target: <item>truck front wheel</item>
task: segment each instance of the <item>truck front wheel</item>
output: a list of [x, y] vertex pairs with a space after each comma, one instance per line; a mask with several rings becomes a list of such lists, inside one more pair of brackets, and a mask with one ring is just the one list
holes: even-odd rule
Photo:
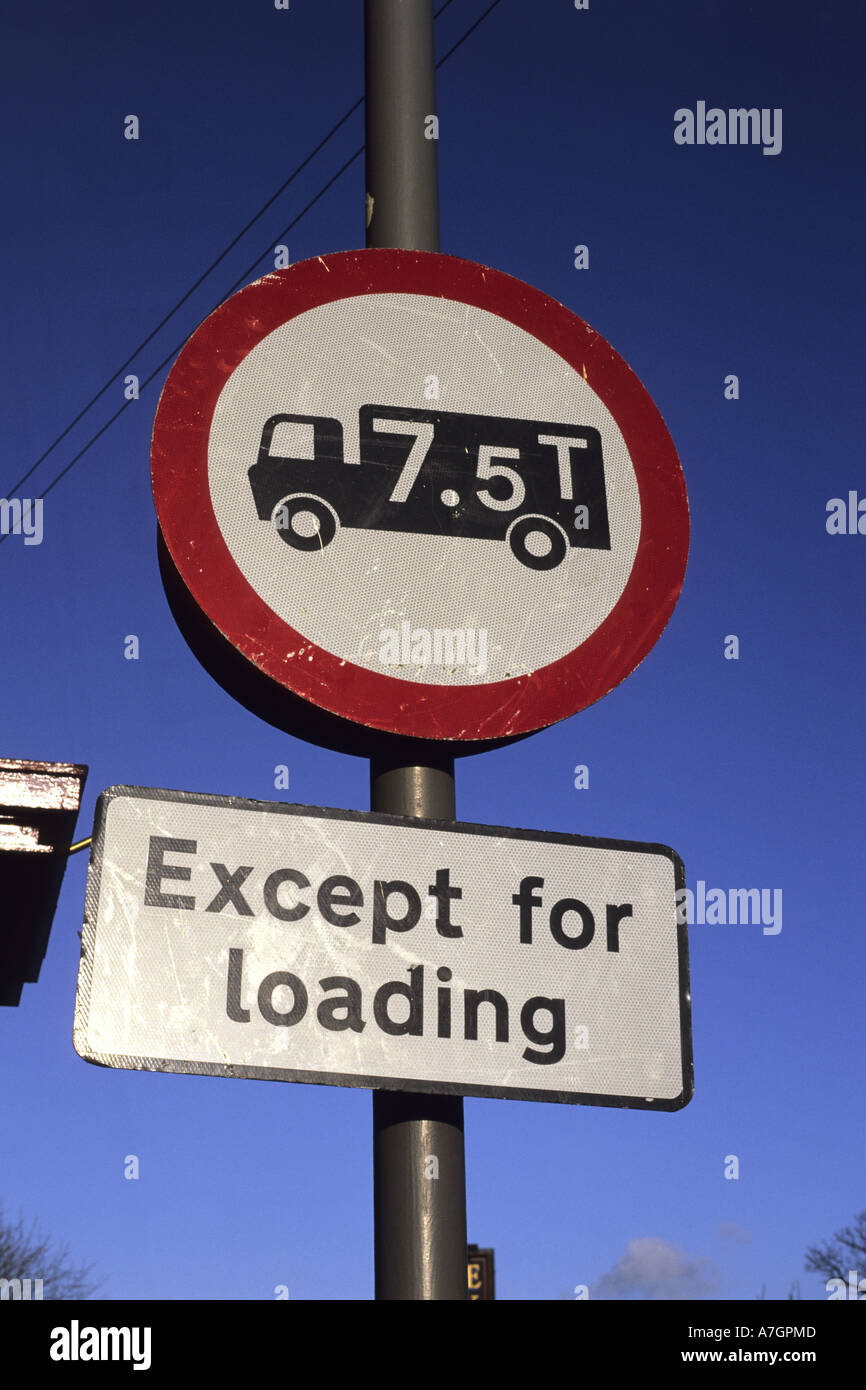
[[284, 499], [275, 509], [272, 518], [282, 540], [295, 549], [302, 551], [311, 551], [323, 549], [334, 539], [338, 525], [338, 519], [333, 509], [320, 498], [309, 495], [294, 495]]

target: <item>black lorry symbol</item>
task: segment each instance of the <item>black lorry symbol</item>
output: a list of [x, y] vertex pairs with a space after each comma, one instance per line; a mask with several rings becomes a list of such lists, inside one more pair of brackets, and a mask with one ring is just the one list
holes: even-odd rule
[[[365, 404], [359, 411], [360, 465], [344, 462], [343, 429], [338, 419], [304, 414], [274, 414], [264, 424], [257, 461], [248, 473], [259, 520], [275, 523], [284, 542], [300, 551], [321, 550], [331, 542], [340, 526], [415, 534], [506, 541], [519, 562], [536, 571], [558, 567], [570, 547], [611, 549], [601, 438], [594, 427], [442, 411]], [[270, 453], [274, 432], [282, 424], [300, 427], [310, 445], [304, 458]]]

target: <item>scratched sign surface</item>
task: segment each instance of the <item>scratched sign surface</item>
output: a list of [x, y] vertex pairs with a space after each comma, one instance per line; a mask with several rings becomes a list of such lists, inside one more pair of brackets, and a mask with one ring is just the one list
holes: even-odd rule
[[157, 412], [152, 451], [154, 493], [161, 530], [181, 580], [220, 632], [268, 677], [327, 710], [367, 726], [427, 738], [483, 740], [542, 728], [598, 699], [632, 671], [664, 629], [682, 585], [688, 541], [688, 513], [682, 472], [665, 425], [639, 380], [608, 343], [570, 311], [537, 290], [490, 268], [435, 253], [372, 249], [320, 257], [269, 275], [228, 300], [193, 335], [170, 374]]
[[692, 1083], [686, 930], [675, 909], [684, 871], [674, 851], [660, 846], [117, 786], [99, 797], [89, 878], [74, 1036], [81, 1057], [108, 1066], [542, 1100], [677, 1109], [691, 1099]]

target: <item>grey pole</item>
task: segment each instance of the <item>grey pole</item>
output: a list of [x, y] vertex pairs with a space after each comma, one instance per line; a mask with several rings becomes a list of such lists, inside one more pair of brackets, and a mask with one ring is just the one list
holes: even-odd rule
[[[466, 1188], [462, 1097], [375, 1090], [373, 1094], [375, 1295], [378, 1300], [465, 1300], [467, 1296]], [[439, 247], [437, 147], [429, 117], [436, 115], [432, 0], [365, 0], [366, 212], [368, 246], [438, 251]], [[371, 758], [371, 810], [440, 820], [455, 818], [454, 761], [443, 751], [426, 755], [422, 766], [410, 746], [392, 739], [389, 752]]]
[[439, 226], [437, 140], [426, 136], [427, 118], [436, 114], [432, 0], [365, 0], [365, 102], [367, 246], [439, 251]]

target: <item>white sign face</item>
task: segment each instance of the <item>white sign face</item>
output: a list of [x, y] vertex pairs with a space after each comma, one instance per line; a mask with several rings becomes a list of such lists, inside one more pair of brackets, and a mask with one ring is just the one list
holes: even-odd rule
[[688, 508], [682, 471], [664, 421], [635, 374], [599, 334], [548, 295], [492, 269], [436, 253], [390, 249], [336, 253], [270, 274], [226, 301], [192, 336], [169, 375], [156, 416], [152, 448], [153, 496], [170, 560], [193, 599], [227, 641], [271, 680], [345, 720], [398, 734], [448, 740], [492, 740], [548, 726], [602, 697], [635, 668], [661, 634], [680, 592], [688, 547]]
[[73, 1041], [82, 1058], [111, 1066], [486, 1096], [676, 1109], [688, 1103], [693, 1089], [685, 925], [677, 924], [676, 893], [685, 886], [681, 861], [666, 847], [295, 806], [116, 786], [98, 799]]
[[[364, 294], [320, 306], [292, 319], [266, 336], [231, 374], [216, 405], [209, 441], [209, 483], [214, 514], [231, 555], [254, 590], [282, 621], [299, 627], [318, 648], [369, 670], [424, 684], [475, 685], [526, 675], [561, 658], [583, 643], [612, 612], [632, 571], [640, 534], [641, 510], [634, 464], [614, 417], [578, 371], [539, 340], [489, 311], [443, 298], [413, 294]], [[294, 549], [304, 511], [286, 516], [287, 526], [271, 524], [288, 497], [306, 491], [336, 513], [334, 535], [311, 551]], [[441, 660], [411, 633], [472, 633], [467, 661]], [[342, 459], [329, 455], [323, 431], [317, 457], [315, 425], [278, 419], [288, 409], [318, 420], [335, 419], [342, 428]], [[536, 515], [536, 531], [525, 528], [528, 562], [515, 555], [513, 521]], [[428, 399], [433, 368], [441, 375], [439, 404]], [[254, 488], [268, 515], [251, 525]], [[325, 540], [310, 509], [307, 534]], [[266, 450], [261, 450], [265, 423], [277, 419]], [[250, 462], [261, 458], [248, 487]], [[400, 634], [389, 651], [389, 632]], [[410, 634], [404, 653], [403, 624]]]

